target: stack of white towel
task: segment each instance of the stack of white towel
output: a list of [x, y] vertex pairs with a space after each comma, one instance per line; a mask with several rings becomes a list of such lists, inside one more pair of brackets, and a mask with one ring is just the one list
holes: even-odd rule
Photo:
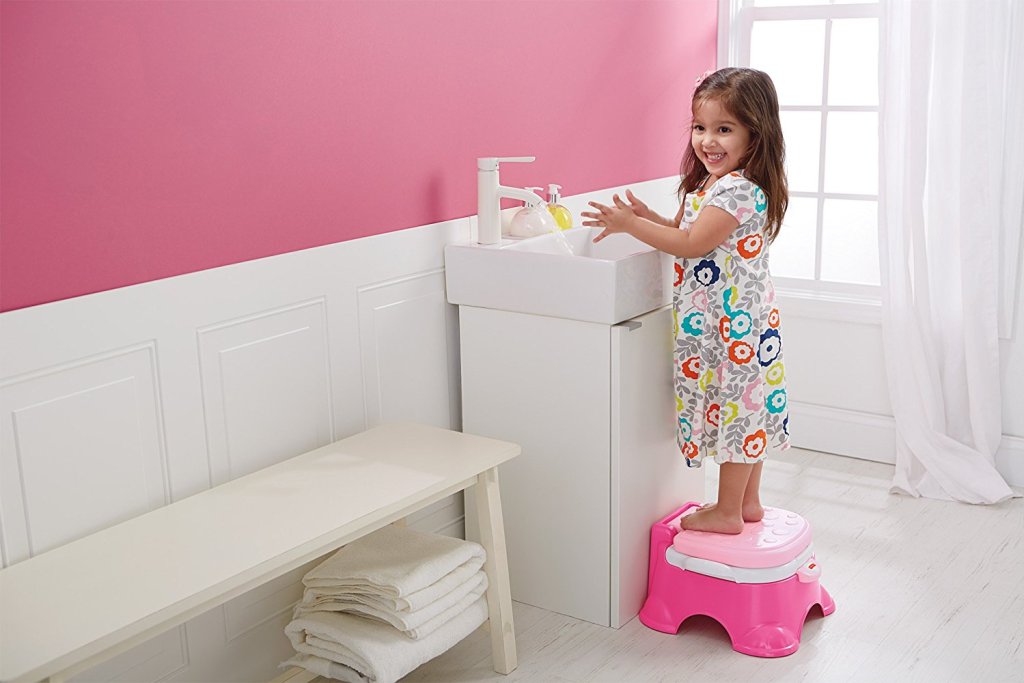
[[480, 626], [487, 618], [486, 598], [487, 578], [482, 569], [485, 558], [483, 547], [475, 543], [389, 525], [346, 546], [304, 576], [304, 595], [285, 631], [298, 653], [281, 666], [299, 666], [323, 676], [353, 683], [392, 683], [435, 656], [441, 654]]

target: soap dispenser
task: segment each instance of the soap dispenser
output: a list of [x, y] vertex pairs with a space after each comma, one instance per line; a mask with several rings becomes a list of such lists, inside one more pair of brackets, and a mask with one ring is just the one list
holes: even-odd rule
[[572, 226], [572, 216], [568, 209], [560, 204], [560, 194], [561, 186], [556, 184], [549, 184], [548, 193], [548, 210], [555, 219], [558, 225], [561, 230], [569, 230]]
[[[534, 202], [526, 202], [525, 206], [516, 213], [512, 219], [509, 232], [511, 236], [525, 238], [544, 234], [558, 230], [559, 226], [556, 219], [541, 200]], [[531, 191], [539, 192], [543, 188], [537, 187], [525, 188]]]

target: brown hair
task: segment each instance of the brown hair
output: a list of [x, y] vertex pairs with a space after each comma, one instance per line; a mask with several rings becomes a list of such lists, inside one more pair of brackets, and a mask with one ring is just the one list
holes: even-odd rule
[[[777, 93], [770, 77], [764, 72], [748, 68], [723, 68], [711, 74], [698, 85], [692, 97], [692, 109], [707, 100], [715, 100], [743, 124], [750, 132], [750, 148], [741, 163], [744, 176], [761, 187], [767, 198], [767, 218], [765, 233], [770, 243], [778, 235], [788, 204], [788, 185], [784, 167], [785, 145], [782, 133]], [[687, 150], [681, 163], [681, 180], [678, 190], [680, 195], [694, 191], [711, 175], [697, 156], [691, 145], [687, 145]]]

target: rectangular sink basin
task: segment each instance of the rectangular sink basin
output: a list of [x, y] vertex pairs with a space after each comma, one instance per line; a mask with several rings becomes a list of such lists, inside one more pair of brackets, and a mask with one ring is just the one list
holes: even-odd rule
[[448, 302], [455, 304], [527, 313], [613, 325], [671, 303], [673, 259], [626, 234], [613, 234], [595, 245], [592, 241], [598, 229], [578, 227], [561, 233], [573, 250], [571, 256], [556, 235], [550, 234], [519, 240], [503, 239], [499, 245], [481, 245], [474, 243], [456, 243], [445, 246], [446, 285]]

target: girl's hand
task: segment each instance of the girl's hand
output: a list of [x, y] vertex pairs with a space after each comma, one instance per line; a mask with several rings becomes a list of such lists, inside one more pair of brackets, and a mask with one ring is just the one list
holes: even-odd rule
[[626, 189], [626, 197], [630, 206], [636, 216], [658, 223], [663, 222], [662, 217], [651, 209], [642, 201], [635, 196], [630, 189]]
[[631, 205], [625, 203], [616, 193], [613, 197], [614, 206], [608, 206], [595, 202], [589, 202], [590, 207], [596, 208], [596, 212], [581, 212], [581, 215], [593, 220], [583, 222], [583, 225], [603, 228], [602, 232], [594, 238], [593, 242], [597, 243], [612, 233], [629, 232], [637, 216]]
[[626, 189], [626, 197], [630, 206], [637, 217], [647, 220], [660, 225], [664, 225], [675, 228], [679, 228], [679, 220], [664, 217], [648, 207], [647, 205], [633, 194], [631, 190]]

